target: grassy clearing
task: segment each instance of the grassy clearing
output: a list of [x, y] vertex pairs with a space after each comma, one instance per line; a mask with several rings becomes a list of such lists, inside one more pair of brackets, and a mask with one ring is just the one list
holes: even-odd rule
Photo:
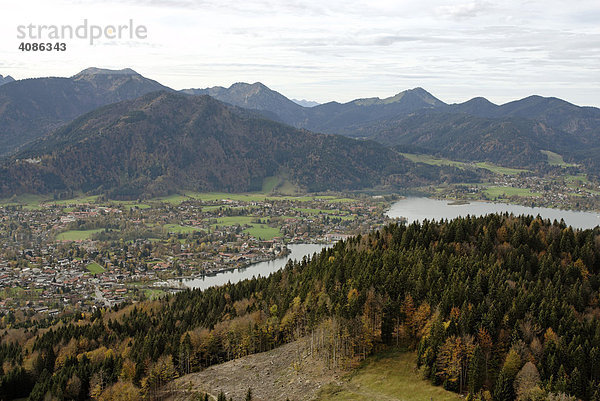
[[273, 177], [266, 177], [263, 181], [262, 188], [262, 192], [265, 193], [269, 193], [273, 191], [275, 187], [279, 185], [281, 181], [281, 178], [276, 176], [271, 176]]
[[188, 226], [184, 226], [176, 224], [165, 224], [167, 225], [163, 225], [163, 229], [168, 232], [170, 233], [185, 234], [200, 231], [201, 229], [197, 227]]
[[434, 156], [422, 154], [417, 154], [401, 153], [402, 156], [416, 163], [421, 163], [438, 166], [451, 166], [456, 167], [462, 169], [466, 168], [467, 164], [462, 162], [455, 161], [443, 158], [439, 158]]
[[71, 199], [53, 200], [42, 201], [43, 204], [60, 206], [73, 205], [79, 205], [84, 204], [95, 203], [98, 197], [97, 195], [85, 196], [82, 195]]
[[439, 158], [431, 155], [419, 154], [401, 153], [402, 156], [416, 163], [421, 163], [438, 166], [450, 166], [462, 169], [471, 168], [474, 166], [478, 168], [485, 169], [495, 174], [504, 175], [517, 175], [523, 172], [527, 172], [529, 170], [504, 167], [486, 162], [481, 162], [472, 164], [470, 163], [456, 161], [444, 158]]
[[166, 292], [165, 291], [160, 289], [155, 289], [147, 288], [143, 290], [148, 300], [154, 300], [159, 298], [166, 294]]
[[525, 188], [501, 187], [497, 186], [490, 186], [484, 190], [484, 192], [488, 198], [492, 199], [497, 198], [505, 198], [513, 196], [534, 197], [541, 197], [541, 193], [533, 192], [529, 189]]
[[576, 164], [566, 163], [561, 155], [550, 151], [544, 150], [540, 152], [544, 154], [547, 156], [548, 160], [547, 160], [549, 165], [555, 166], [566, 167], [576, 167]]
[[[266, 179], [263, 192], [243, 193], [225, 193], [219, 192], [201, 193], [189, 191], [182, 193], [150, 199], [141, 204], [136, 201], [129, 201], [109, 200], [103, 204], [120, 206], [128, 210], [134, 207], [141, 209], [147, 209], [152, 207], [152, 202], [158, 202], [178, 205], [185, 201], [196, 200], [208, 202], [219, 202], [225, 200], [231, 201], [254, 202], [285, 200], [302, 202], [319, 201], [328, 201], [333, 203], [342, 202], [347, 203], [356, 201], [354, 199], [329, 195], [298, 195], [298, 188], [287, 180], [276, 177], [270, 177]], [[38, 195], [26, 194], [0, 200], [0, 206], [22, 206], [28, 209], [39, 209], [45, 205], [68, 206], [68, 211], [72, 211], [71, 205], [77, 205], [97, 203], [98, 195], [87, 196], [81, 195], [72, 199], [58, 200], [48, 199], [48, 195]], [[225, 205], [205, 206], [207, 210], [217, 209]], [[269, 189], [274, 191], [278, 194], [273, 194]]]
[[172, 194], [172, 195], [150, 199], [150, 201], [153, 201], [172, 204], [177, 205], [185, 201], [186, 201], [190, 200], [190, 196], [186, 194]]
[[576, 175], [566, 175], [565, 177], [565, 181], [570, 184], [585, 184], [589, 183], [589, 182], [586, 175], [584, 174], [580, 174]]
[[62, 241], [79, 241], [89, 239], [94, 234], [105, 230], [101, 228], [100, 229], [84, 230], [72, 230], [63, 232], [57, 235], [57, 240]]
[[504, 175], [518, 175], [518, 174], [527, 172], [530, 170], [504, 167], [495, 165], [491, 163], [485, 162], [474, 163], [476, 167], [488, 170], [495, 174]]
[[416, 370], [416, 354], [411, 352], [389, 351], [367, 359], [361, 366], [346, 377], [342, 384], [329, 384], [320, 391], [316, 399], [320, 401], [362, 401], [379, 400], [402, 401], [457, 401], [462, 399], [459, 395], [445, 390], [441, 387], [434, 386], [422, 377], [420, 372]]
[[[213, 228], [216, 226], [250, 226], [242, 231], [249, 234], [258, 239], [269, 240], [282, 235], [279, 228], [275, 228], [261, 223], [253, 223], [252, 221], [257, 219], [257, 217], [251, 216], [228, 216], [217, 219], [217, 223], [212, 226]], [[262, 218], [260, 219], [263, 221], [266, 219]]]
[[254, 220], [258, 218], [257, 217], [247, 216], [225, 216], [227, 217], [222, 217], [217, 219], [217, 225], [230, 226], [240, 225], [251, 224], [253, 219]]
[[95, 262], [92, 262], [86, 266], [86, 269], [92, 274], [99, 274], [105, 272], [105, 270], [102, 266]]
[[238, 201], [250, 202], [255, 201], [262, 201], [266, 199], [267, 195], [263, 193], [243, 193], [237, 194], [216, 192], [204, 193], [198, 193], [190, 192], [185, 194], [194, 199], [204, 201], [219, 201], [223, 200]]
[[299, 188], [284, 177], [278, 176], [271, 176], [273, 177], [268, 177], [263, 180], [262, 193], [271, 193], [276, 192], [282, 194], [286, 194], [291, 195], [295, 194], [299, 192]]
[[182, 234], [186, 234], [195, 232], [199, 231], [203, 231], [201, 228], [197, 227], [189, 226], [185, 226], [174, 224], [165, 224], [167, 225], [163, 225], [163, 229], [168, 232], [171, 233]]
[[0, 200], [0, 205], [6, 206], [7, 205], [20, 205], [27, 209], [39, 209], [45, 205], [63, 206], [72, 205], [78, 205], [92, 203], [96, 202], [98, 195], [89, 196], [85, 196], [81, 194], [75, 197], [70, 199], [54, 200], [48, 197], [49, 195], [23, 194], [24, 195], [14, 196], [11, 198]]
[[330, 195], [297, 195], [274, 195], [260, 192], [252, 193], [238, 193], [238, 194], [214, 192], [210, 193], [194, 193], [190, 192], [185, 194], [190, 198], [205, 201], [218, 201], [227, 200], [231, 201], [258, 202], [268, 200], [290, 200], [302, 202], [306, 202], [318, 200], [324, 200], [332, 202], [355, 202], [355, 199], [334, 196]]
[[118, 206], [124, 207], [127, 210], [129, 210], [135, 207], [135, 208], [142, 209], [148, 209], [152, 207], [148, 204], [138, 203], [135, 201], [122, 201], [110, 200], [109, 204], [115, 204]]
[[41, 205], [40, 205], [44, 198], [42, 195], [24, 194], [18, 196], [14, 196], [10, 198], [0, 199], [0, 206], [20, 206], [28, 210], [37, 210], [41, 209]]
[[291, 208], [294, 210], [305, 213], [310, 214], [325, 214], [336, 215], [340, 214], [339, 210], [320, 209], [312, 208]]
[[275, 228], [264, 225], [253, 224], [250, 228], [243, 230], [247, 233], [258, 239], [266, 240], [270, 240], [276, 237], [280, 237], [282, 234], [278, 228]]

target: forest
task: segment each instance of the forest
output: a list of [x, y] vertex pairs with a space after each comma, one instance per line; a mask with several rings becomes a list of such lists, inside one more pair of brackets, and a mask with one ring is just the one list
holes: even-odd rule
[[314, 357], [323, 358], [332, 367], [351, 368], [378, 350], [401, 345], [417, 350], [419, 367], [431, 382], [475, 400], [600, 400], [600, 228], [582, 231], [536, 217], [517, 217], [506, 214], [407, 224], [393, 224], [371, 234], [347, 239], [311, 258], [293, 263], [267, 278], [254, 279], [202, 291], [190, 290], [156, 300], [99, 311], [91, 315], [75, 315], [52, 326], [21, 330], [3, 321], [1, 361], [0, 400], [28, 396], [30, 400], [56, 399], [60, 400], [109, 399], [118, 393], [121, 399], [162, 399], [167, 396], [172, 379], [224, 361], [267, 350], [302, 337], [309, 338]]

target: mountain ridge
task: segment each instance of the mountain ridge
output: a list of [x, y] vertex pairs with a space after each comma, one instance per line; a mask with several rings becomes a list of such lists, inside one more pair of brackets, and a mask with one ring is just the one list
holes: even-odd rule
[[13, 82], [16, 80], [11, 76], [10, 75], [4, 76], [0, 74], [0, 86], [4, 85], [8, 83]]
[[[279, 93], [274, 98], [265, 85], [260, 86], [263, 97], [271, 96], [272, 102], [253, 102], [254, 97], [244, 95], [249, 87], [239, 83], [235, 87], [214, 89], [208, 88], [203, 92], [227, 103], [257, 110], [264, 115], [296, 127], [318, 132], [343, 135], [355, 138], [373, 139], [388, 146], [413, 146], [418, 142], [422, 151], [442, 156], [455, 157], [468, 161], [487, 161], [500, 162], [508, 166], [521, 167], [544, 163], [547, 159], [541, 154], [541, 150], [551, 150], [561, 154], [572, 161], [586, 165], [592, 172], [599, 174], [597, 164], [590, 155], [590, 149], [600, 150], [600, 137], [596, 134], [600, 123], [600, 109], [593, 107], [581, 107], [558, 98], [535, 95], [498, 105], [483, 97], [475, 97], [463, 103], [447, 104], [420, 87], [409, 89], [383, 99], [377, 97], [357, 99], [344, 103], [333, 101], [308, 108], [296, 105], [291, 108], [278, 106], [277, 99], [286, 104], [291, 101]], [[454, 132], [451, 147], [432, 136], [433, 131], [437, 135]], [[458, 129], [465, 125], [470, 130], [462, 139]], [[526, 149], [524, 153], [518, 148], [519, 142], [524, 142]], [[450, 116], [445, 123], [439, 115]], [[400, 134], [411, 129], [410, 135]], [[501, 158], [494, 152], [502, 152]], [[455, 124], [460, 120], [462, 125]]]
[[116, 71], [96, 69], [87, 69], [69, 78], [56, 77], [24, 79], [0, 87], [0, 156], [9, 154], [21, 146], [46, 134], [63, 124], [81, 115], [104, 105], [138, 97], [146, 93], [159, 90], [173, 90], [128, 69]]
[[56, 130], [50, 135], [32, 143], [5, 162], [0, 169], [0, 193], [5, 196], [27, 192], [46, 192], [70, 190], [107, 192], [114, 197], [135, 197], [166, 194], [179, 190], [243, 192], [260, 189], [264, 178], [284, 173], [288, 174], [293, 183], [308, 191], [360, 189], [376, 186], [401, 186], [431, 182], [432, 177], [438, 178], [441, 168], [419, 167], [393, 151], [373, 141], [359, 141], [341, 136], [317, 134], [266, 119], [246, 110], [227, 105], [209, 96], [193, 96], [167, 91], [159, 91], [97, 109]]

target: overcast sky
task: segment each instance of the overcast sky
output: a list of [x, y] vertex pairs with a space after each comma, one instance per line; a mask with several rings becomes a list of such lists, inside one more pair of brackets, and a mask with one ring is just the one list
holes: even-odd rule
[[[600, 0], [544, 0], [462, 1], [422, 0], [417, 1], [261, 0], [123, 0], [119, 1], [79, 0], [19, 0], [2, 2], [0, 17], [0, 74], [21, 78], [44, 76], [70, 76], [89, 66], [119, 69], [129, 67], [150, 78], [177, 89], [259, 81], [289, 97], [324, 102], [332, 100], [343, 101], [364, 97], [387, 97], [408, 88], [422, 87], [445, 102], [461, 102], [476, 96], [483, 96], [498, 104], [533, 94], [559, 97], [580, 105], [600, 106]], [[147, 28], [147, 39], [100, 40], [94, 45], [83, 39], [66, 40], [67, 52], [20, 52], [17, 47], [25, 40], [17, 38], [17, 25], [81, 25], [85, 18], [89, 23], [102, 26], [128, 24], [130, 19]]]

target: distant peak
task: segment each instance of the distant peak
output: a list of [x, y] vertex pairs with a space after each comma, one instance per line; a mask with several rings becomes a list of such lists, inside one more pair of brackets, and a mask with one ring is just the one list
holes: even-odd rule
[[84, 70], [73, 76], [73, 78], [77, 78], [86, 76], [101, 75], [139, 75], [138, 73], [130, 68], [127, 68], [119, 70], [104, 69], [95, 67], [91, 67]]
[[7, 83], [15, 81], [15, 79], [9, 75], [5, 76], [4, 76], [0, 74], [0, 82], [3, 83]]
[[293, 102], [304, 107], [314, 107], [319, 105], [321, 104], [315, 101], [303, 99], [291, 99]]
[[355, 100], [354, 103], [365, 106], [379, 104], [389, 104], [399, 102], [408, 97], [414, 99], [414, 96], [418, 98], [422, 101], [431, 105], [440, 105], [444, 103], [436, 98], [424, 89], [420, 87], [410, 89], [400, 92], [393, 96], [382, 99], [378, 97], [373, 98], [359, 99]]
[[484, 97], [478, 96], [479, 97], [475, 97], [467, 101], [466, 103], [479, 104], [485, 104], [494, 105], [494, 106], [496, 105]]
[[416, 88], [409, 89], [404, 92], [411, 92], [423, 94], [430, 95], [431, 97], [431, 94], [423, 88], [421, 87], [414, 87]]
[[239, 82], [232, 84], [228, 89], [244, 88], [265, 89], [269, 89], [267, 86], [260, 82], [256, 82], [252, 84], [244, 82]]

